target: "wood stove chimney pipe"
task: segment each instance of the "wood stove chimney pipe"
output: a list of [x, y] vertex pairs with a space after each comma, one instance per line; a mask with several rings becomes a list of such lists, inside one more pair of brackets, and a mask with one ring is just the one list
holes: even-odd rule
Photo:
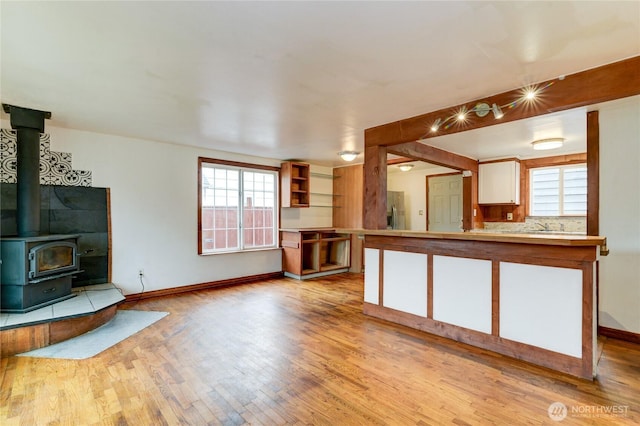
[[11, 105], [3, 104], [3, 110], [10, 115], [11, 128], [17, 131], [17, 229], [19, 237], [31, 237], [40, 235], [40, 133], [44, 133], [44, 120], [52, 117], [50, 112], [35, 110]]

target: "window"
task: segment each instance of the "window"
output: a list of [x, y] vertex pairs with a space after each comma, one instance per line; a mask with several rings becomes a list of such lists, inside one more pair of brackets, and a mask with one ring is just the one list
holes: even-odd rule
[[259, 249], [276, 247], [278, 199], [278, 169], [247, 164], [199, 158], [199, 254], [207, 254]]
[[586, 164], [536, 168], [530, 169], [530, 215], [535, 216], [585, 216], [587, 208], [587, 169]]

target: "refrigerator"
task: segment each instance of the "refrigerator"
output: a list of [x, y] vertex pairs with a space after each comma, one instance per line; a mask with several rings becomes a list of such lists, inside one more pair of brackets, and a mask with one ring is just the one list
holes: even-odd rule
[[387, 191], [387, 229], [406, 229], [405, 209], [404, 198], [404, 193], [400, 191]]

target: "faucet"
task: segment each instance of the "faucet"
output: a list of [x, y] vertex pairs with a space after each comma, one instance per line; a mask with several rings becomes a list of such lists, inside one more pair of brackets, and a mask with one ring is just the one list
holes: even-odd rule
[[550, 231], [548, 222], [543, 224], [539, 222], [535, 222], [535, 225], [537, 225], [541, 227], [542, 228], [538, 230], [542, 230], [546, 232]]

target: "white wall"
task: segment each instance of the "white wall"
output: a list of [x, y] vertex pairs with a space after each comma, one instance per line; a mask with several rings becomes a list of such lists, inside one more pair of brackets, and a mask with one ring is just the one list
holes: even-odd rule
[[600, 234], [606, 237], [610, 255], [601, 258], [600, 269], [600, 306], [599, 325], [640, 334], [640, 95], [621, 102], [609, 103], [599, 108], [600, 136]]
[[[197, 148], [46, 126], [46, 131], [51, 134], [51, 150], [72, 153], [73, 169], [92, 171], [93, 186], [110, 188], [111, 200], [112, 248], [112, 281], [127, 294], [141, 292], [138, 274], [139, 269], [144, 269], [145, 290], [149, 291], [265, 273], [281, 271], [281, 249], [245, 253], [199, 256], [197, 250], [197, 157], [201, 156], [276, 166], [280, 164], [279, 160], [242, 156]], [[2, 128], [10, 128], [9, 123], [2, 121]]]
[[[419, 231], [425, 231], [427, 218], [426, 213], [427, 200], [426, 199], [426, 176], [454, 172], [454, 170], [443, 167], [431, 167], [433, 168], [413, 170], [406, 172], [395, 172], [387, 174], [387, 191], [400, 191], [404, 192], [406, 221], [406, 228], [410, 230]], [[422, 216], [419, 211], [423, 212]]]

